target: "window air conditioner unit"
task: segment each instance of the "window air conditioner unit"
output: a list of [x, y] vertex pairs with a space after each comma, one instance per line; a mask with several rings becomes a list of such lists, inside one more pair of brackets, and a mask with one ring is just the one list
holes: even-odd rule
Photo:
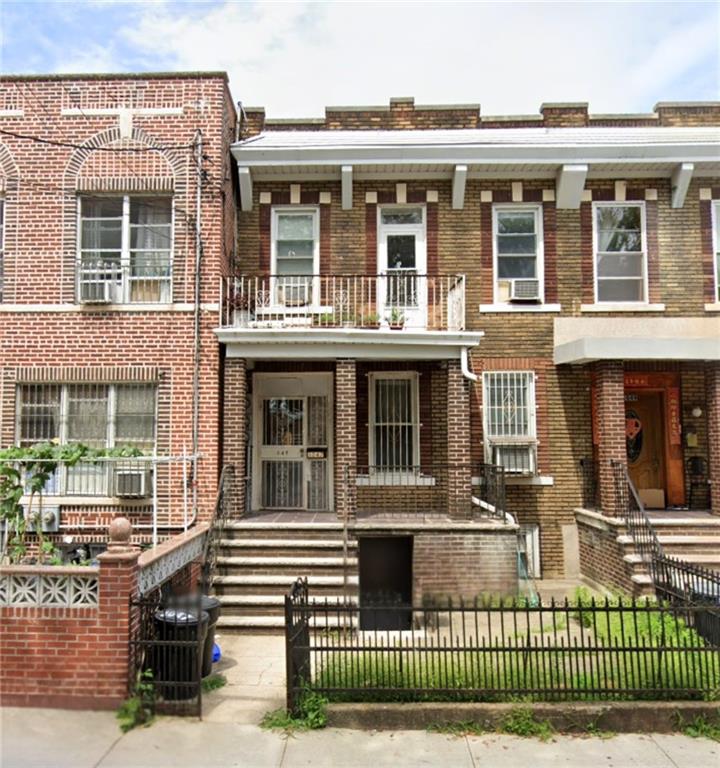
[[492, 460], [493, 464], [503, 467], [506, 473], [516, 475], [531, 475], [535, 473], [535, 446], [532, 444], [497, 444], [492, 446]]
[[80, 284], [80, 299], [81, 303], [92, 304], [102, 304], [113, 303], [114, 285], [111, 281], [88, 280], [83, 280]]
[[119, 498], [145, 498], [150, 495], [151, 487], [150, 473], [147, 469], [141, 468], [139, 469], [116, 469], [114, 475], [114, 484], [115, 496]]
[[510, 292], [510, 301], [538, 301], [540, 298], [540, 281], [536, 279], [516, 279], [511, 281]]

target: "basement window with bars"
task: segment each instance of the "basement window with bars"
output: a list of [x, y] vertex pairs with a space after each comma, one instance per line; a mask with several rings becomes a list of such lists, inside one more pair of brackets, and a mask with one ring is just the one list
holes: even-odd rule
[[535, 376], [532, 371], [510, 372], [488, 372], [483, 375], [484, 426], [486, 459], [489, 463], [501, 466], [509, 473], [514, 474], [530, 475], [536, 473], [536, 420], [535, 397]]
[[644, 208], [643, 204], [594, 203], [596, 302], [638, 303], [647, 301], [647, 286]]
[[[29, 446], [42, 442], [56, 442], [60, 444], [81, 443], [91, 448], [135, 447], [145, 455], [154, 454], [156, 423], [156, 386], [147, 384], [26, 384], [18, 387], [17, 410], [17, 441], [20, 446]], [[101, 496], [114, 495], [119, 473], [124, 472], [126, 482], [131, 473], [149, 472], [150, 465], [147, 461], [128, 459], [121, 462], [81, 462], [58, 472], [44, 491], [49, 494], [88, 496]]]
[[172, 199], [168, 197], [138, 197], [126, 196], [82, 196], [79, 201], [78, 294], [81, 303], [167, 303], [171, 302], [172, 286], [173, 218]]
[[401, 475], [415, 471], [419, 464], [419, 381], [417, 372], [369, 373], [369, 439], [371, 471], [387, 473], [390, 480], [394, 474]]
[[541, 210], [539, 206], [504, 205], [493, 207], [494, 252], [495, 256], [495, 302], [500, 303], [535, 303], [543, 301], [543, 243]]

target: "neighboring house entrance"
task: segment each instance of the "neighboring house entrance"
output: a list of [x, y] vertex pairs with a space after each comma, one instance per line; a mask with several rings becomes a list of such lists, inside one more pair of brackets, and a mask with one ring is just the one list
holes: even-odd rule
[[297, 510], [320, 511], [332, 509], [332, 446], [329, 439], [332, 434], [332, 373], [281, 374], [256, 373], [254, 377], [253, 459], [253, 509]]

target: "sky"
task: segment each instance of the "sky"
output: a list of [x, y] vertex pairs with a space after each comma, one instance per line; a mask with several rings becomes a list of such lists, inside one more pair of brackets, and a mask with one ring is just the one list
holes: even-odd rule
[[651, 111], [657, 101], [720, 100], [720, 2], [465, 2], [274, 2], [85, 0], [81, 2], [44, 2], [32, 0], [0, 0], [0, 73], [62, 73], [227, 70], [234, 99], [246, 106], [265, 106], [268, 117], [322, 117], [325, 105], [386, 105], [392, 96], [414, 96], [417, 104], [479, 103], [483, 114], [536, 114], [542, 101], [588, 101], [592, 113]]

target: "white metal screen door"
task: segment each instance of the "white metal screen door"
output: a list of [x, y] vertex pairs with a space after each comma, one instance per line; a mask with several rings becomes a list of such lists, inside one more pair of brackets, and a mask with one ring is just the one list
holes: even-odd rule
[[255, 440], [256, 452], [253, 505], [257, 509], [287, 509], [317, 511], [331, 509], [331, 447], [329, 443], [331, 412], [330, 396], [332, 381], [331, 374], [299, 374], [291, 376], [273, 376], [256, 373], [255, 416]]
[[406, 327], [424, 328], [427, 324], [427, 296], [425, 214], [423, 206], [407, 207], [384, 207], [379, 210], [378, 265], [380, 277], [378, 295], [379, 313], [383, 319], [391, 321], [398, 316], [402, 316]]

